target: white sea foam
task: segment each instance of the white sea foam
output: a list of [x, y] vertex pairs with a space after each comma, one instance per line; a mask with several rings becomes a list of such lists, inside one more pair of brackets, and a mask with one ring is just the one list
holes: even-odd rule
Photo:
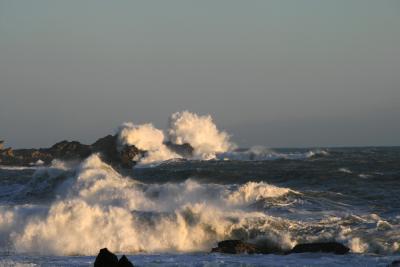
[[152, 164], [157, 163], [171, 159], [176, 158], [180, 158], [180, 156], [168, 149], [168, 148], [164, 143], [164, 135], [163, 131], [155, 128], [152, 124], [148, 124], [136, 125], [132, 123], [128, 122], [121, 125], [119, 129], [118, 134], [119, 141], [121, 145], [135, 145], [139, 149], [147, 152], [145, 156], [146, 157], [135, 159], [139, 160], [139, 164], [145, 165], [146, 164]]
[[298, 160], [305, 159], [313, 157], [317, 155], [328, 155], [328, 152], [321, 150], [312, 150], [304, 152], [278, 152], [263, 146], [254, 146], [246, 150], [237, 151], [226, 151], [228, 152], [218, 154], [216, 158], [223, 160], [228, 160], [251, 161], [261, 161], [281, 159]]
[[345, 168], [341, 168], [337, 171], [344, 173], [350, 174], [353, 172], [349, 170], [350, 169]]
[[40, 167], [36, 166], [12, 166], [4, 165], [0, 165], [0, 169], [7, 170], [34, 170]]

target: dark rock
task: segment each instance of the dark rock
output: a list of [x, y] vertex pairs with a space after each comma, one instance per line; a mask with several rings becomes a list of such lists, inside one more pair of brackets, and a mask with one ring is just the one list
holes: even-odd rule
[[108, 135], [104, 137], [99, 139], [94, 143], [91, 145], [91, 149], [93, 153], [100, 153], [101, 156], [104, 161], [111, 164], [115, 163], [119, 161], [119, 153], [117, 149], [117, 136], [115, 135]]
[[256, 246], [252, 244], [246, 243], [240, 240], [226, 240], [224, 241], [218, 242], [218, 246], [216, 248], [212, 248], [211, 252], [225, 253], [232, 254], [250, 254], [259, 253], [259, 251]]
[[129, 261], [125, 255], [124, 255], [119, 259], [118, 264], [117, 266], [120, 267], [134, 267], [134, 265]]
[[97, 152], [101, 153], [103, 160], [108, 163], [116, 167], [128, 168], [132, 168], [136, 163], [136, 159], [137, 159], [146, 152], [145, 151], [141, 151], [133, 145], [126, 145], [118, 150], [118, 139], [117, 135], [109, 135], [99, 139], [91, 145], [92, 152]]
[[395, 260], [390, 264], [389, 263], [388, 267], [400, 267], [400, 260]]
[[186, 157], [191, 157], [193, 154], [194, 149], [193, 148], [190, 144], [186, 143], [181, 145], [175, 144], [169, 141], [164, 143], [166, 144], [165, 145], [172, 151], [182, 156], [183, 157], [188, 158]]
[[82, 159], [88, 157], [92, 152], [90, 146], [88, 145], [81, 144], [80, 142], [74, 141], [62, 141], [58, 143], [57, 143], [48, 149], [48, 151], [54, 158], [65, 159]]
[[121, 166], [124, 168], [132, 168], [136, 163], [136, 158], [137, 160], [140, 156], [140, 155], [145, 153], [145, 152], [140, 150], [133, 145], [126, 145], [121, 149], [120, 154], [120, 158]]
[[146, 151], [140, 150], [134, 146], [125, 145], [120, 149], [118, 149], [118, 139], [117, 135], [108, 135], [99, 139], [91, 145], [86, 145], [76, 141], [62, 141], [55, 144], [49, 148], [31, 149], [20, 149], [14, 150], [10, 148], [0, 150], [0, 162], [5, 165], [26, 166], [32, 165], [39, 160], [44, 162], [45, 166], [49, 164], [55, 159], [68, 160], [82, 160], [94, 153], [100, 153], [102, 160], [116, 168], [131, 168], [136, 164], [136, 160], [145, 155]]
[[344, 254], [348, 253], [350, 249], [342, 244], [335, 242], [322, 242], [320, 243], [299, 244], [292, 249], [292, 250], [288, 252], [288, 254], [293, 253], [320, 252], [327, 253]]
[[94, 267], [117, 267], [119, 262], [117, 256], [109, 251], [107, 248], [104, 248], [100, 250], [99, 253], [96, 258], [94, 263]]
[[4, 141], [2, 140], [0, 140], [0, 150], [3, 150], [4, 148]]

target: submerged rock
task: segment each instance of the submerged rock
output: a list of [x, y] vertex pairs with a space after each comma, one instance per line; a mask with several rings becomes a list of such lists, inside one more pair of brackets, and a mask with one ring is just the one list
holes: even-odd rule
[[315, 253], [316, 252], [331, 253], [340, 254], [344, 254], [349, 253], [350, 249], [342, 244], [337, 242], [322, 242], [320, 243], [316, 243], [300, 244], [296, 245], [293, 249], [288, 252], [288, 254], [293, 253], [302, 253], [311, 252]]
[[255, 245], [248, 243], [246, 243], [240, 240], [223, 240], [225, 241], [218, 242], [218, 246], [216, 248], [212, 248], [211, 252], [214, 253], [214, 252], [232, 254], [250, 254], [259, 253], [259, 251]]
[[110, 252], [107, 248], [102, 248], [104, 249], [100, 249], [99, 253], [96, 258], [94, 263], [94, 267], [117, 267], [118, 265], [118, 257], [114, 254]]
[[393, 262], [388, 265], [388, 267], [400, 267], [400, 260], [394, 260]]

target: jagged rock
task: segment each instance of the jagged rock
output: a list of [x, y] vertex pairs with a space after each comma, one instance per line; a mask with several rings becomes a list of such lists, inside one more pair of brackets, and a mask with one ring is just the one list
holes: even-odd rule
[[92, 152], [100, 152], [104, 161], [114, 166], [120, 166], [124, 168], [132, 168], [136, 164], [136, 160], [140, 155], [146, 153], [140, 150], [133, 145], [124, 145], [118, 152], [118, 141], [116, 135], [109, 135], [99, 139], [91, 145]]
[[99, 152], [111, 160], [114, 159], [114, 160], [118, 158], [117, 143], [117, 136], [115, 135], [108, 135], [104, 137], [99, 139], [91, 145], [91, 148], [92, 152]]
[[120, 267], [134, 267], [134, 265], [129, 261], [125, 255], [124, 255], [119, 259], [118, 264], [117, 266]]
[[119, 161], [119, 153], [117, 149], [117, 136], [115, 135], [108, 135], [104, 137], [99, 139], [94, 143], [91, 145], [91, 149], [93, 153], [100, 153], [103, 160], [106, 162], [111, 164]]
[[230, 254], [250, 254], [259, 253], [259, 251], [256, 246], [252, 244], [246, 243], [240, 240], [223, 240], [225, 241], [218, 242], [218, 246], [216, 248], [212, 248], [211, 252], [225, 253]]
[[110, 252], [107, 248], [104, 248], [100, 249], [99, 253], [96, 258], [94, 263], [94, 267], [117, 267], [118, 265], [118, 257], [114, 254]]
[[344, 254], [348, 253], [350, 249], [342, 244], [341, 244], [337, 242], [322, 242], [320, 243], [299, 244], [293, 248], [293, 249], [288, 252], [288, 254], [293, 253], [320, 252], [327, 253]]
[[48, 149], [48, 151], [54, 158], [67, 159], [82, 159], [88, 157], [91, 153], [91, 149], [89, 145], [85, 145], [80, 143], [81, 142], [73, 141], [65, 141], [65, 140], [58, 143], [57, 143]]

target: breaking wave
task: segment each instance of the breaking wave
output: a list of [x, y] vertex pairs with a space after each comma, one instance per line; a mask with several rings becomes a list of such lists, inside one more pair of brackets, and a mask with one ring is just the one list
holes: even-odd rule
[[[309, 202], [308, 198], [301, 193], [285, 187], [281, 187], [263, 182], [248, 182], [244, 184], [223, 185], [210, 183], [202, 184], [192, 179], [179, 183], [146, 184], [122, 175], [106, 164], [95, 153], [76, 167], [56, 162], [54, 166], [37, 170], [27, 187], [42, 193], [42, 185], [54, 180], [59, 182], [50, 183], [55, 197], [48, 202], [37, 204], [6, 205], [0, 206], [0, 250], [45, 254], [50, 255], [95, 255], [100, 247], [107, 247], [113, 251], [126, 253], [147, 252], [181, 252], [208, 251], [219, 240], [233, 238], [265, 243], [279, 250], [287, 250], [298, 242], [335, 239], [343, 241], [351, 247], [353, 252], [397, 251], [399, 245], [395, 242], [380, 243], [374, 233], [387, 229], [393, 240], [398, 238], [397, 226], [380, 218], [376, 215], [365, 217], [332, 217], [313, 222], [290, 216], [281, 217], [284, 213], [278, 216], [273, 212], [284, 207], [292, 214], [296, 214], [296, 203]], [[355, 222], [370, 225], [376, 223], [376, 229], [371, 229], [369, 234], [365, 234], [365, 230], [352, 229], [348, 226]]]
[[[288, 225], [287, 221], [269, 216], [262, 212], [245, 210], [248, 205], [259, 199], [280, 197], [291, 191], [286, 188], [281, 188], [264, 183], [249, 183], [232, 189], [227, 186], [211, 184], [200, 184], [190, 179], [182, 183], [144, 184], [123, 176], [101, 161], [97, 155], [92, 155], [75, 169], [75, 175], [66, 178], [57, 188], [57, 198], [49, 205], [22, 205], [11, 208], [0, 207], [0, 232], [4, 242], [3, 246], [10, 242], [17, 252], [32, 252], [44, 254], [60, 254], [73, 255], [78, 254], [91, 255], [96, 253], [100, 247], [107, 247], [114, 251], [133, 253], [143, 251], [153, 252], [172, 251], [207, 251], [217, 241], [234, 235], [249, 238], [251, 231], [269, 233], [279, 246], [290, 247], [293, 243], [285, 233], [279, 233], [273, 224]], [[43, 176], [45, 170], [41, 170]]]

